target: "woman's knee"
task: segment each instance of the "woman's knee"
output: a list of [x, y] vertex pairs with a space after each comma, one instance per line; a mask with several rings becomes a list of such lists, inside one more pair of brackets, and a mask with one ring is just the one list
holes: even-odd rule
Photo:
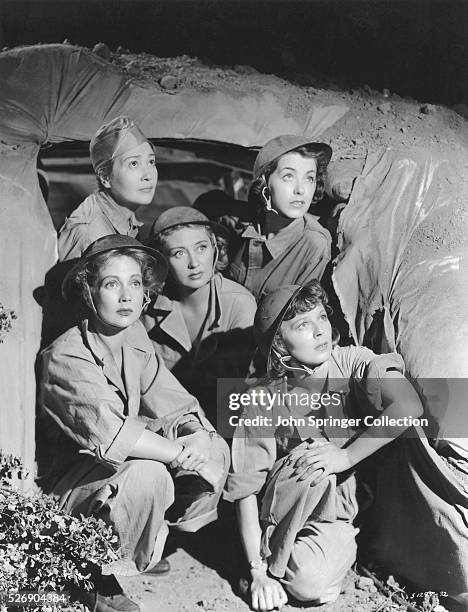
[[333, 583], [335, 582], [335, 577], [322, 571], [317, 571], [317, 568], [309, 568], [305, 567], [299, 569], [294, 573], [294, 577], [289, 581], [285, 585], [286, 590], [299, 601], [305, 601], [325, 603], [328, 601], [333, 601], [339, 595], [339, 586], [337, 589], [336, 597], [334, 595]]

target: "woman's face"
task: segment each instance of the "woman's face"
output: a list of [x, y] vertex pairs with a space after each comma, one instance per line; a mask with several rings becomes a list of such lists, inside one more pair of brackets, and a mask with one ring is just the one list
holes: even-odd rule
[[139, 319], [143, 307], [144, 291], [141, 268], [139, 263], [131, 257], [124, 255], [114, 255], [101, 267], [95, 287], [92, 291], [93, 302], [100, 321], [113, 327], [124, 329], [129, 327]]
[[317, 169], [316, 160], [312, 158], [307, 158], [296, 152], [291, 152], [284, 155], [279, 159], [277, 167], [268, 180], [268, 185], [271, 196], [271, 202], [272, 208], [285, 217], [293, 219], [303, 217], [307, 211], [315, 194]]
[[213, 273], [214, 247], [210, 236], [204, 226], [189, 226], [178, 229], [164, 239], [164, 251], [168, 259], [170, 272], [177, 285], [190, 291], [195, 290], [205, 285], [211, 280]]
[[134, 210], [140, 206], [150, 204], [154, 195], [158, 178], [158, 174], [155, 162], [155, 155], [149, 143], [145, 142], [116, 157], [113, 163], [110, 176], [102, 181], [105, 187], [110, 189], [112, 196], [119, 205]]
[[321, 304], [306, 312], [297, 314], [292, 320], [284, 321], [281, 325], [281, 333], [288, 353], [298, 362], [313, 368], [317, 367], [329, 359], [332, 351], [332, 328], [325, 309]]

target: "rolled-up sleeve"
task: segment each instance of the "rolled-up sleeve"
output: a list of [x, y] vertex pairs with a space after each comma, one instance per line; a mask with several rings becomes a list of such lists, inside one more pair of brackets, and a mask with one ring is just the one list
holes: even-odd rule
[[76, 355], [66, 349], [64, 344], [60, 344], [43, 354], [43, 375], [41, 389], [41, 397], [44, 408], [54, 419], [62, 430], [82, 448], [94, 454], [97, 460], [112, 467], [116, 467], [128, 457], [145, 428], [145, 422], [137, 417], [132, 417], [124, 415], [124, 406], [118, 395], [108, 383], [99, 365], [82, 355]]
[[[233, 436], [232, 447], [232, 460], [231, 469], [225, 487], [224, 498], [232, 502], [260, 492], [266, 481], [267, 477], [277, 458], [276, 442], [273, 429], [262, 426], [252, 426], [238, 425]], [[251, 405], [246, 407], [242, 414], [241, 419], [251, 419], [265, 413], [260, 408]]]

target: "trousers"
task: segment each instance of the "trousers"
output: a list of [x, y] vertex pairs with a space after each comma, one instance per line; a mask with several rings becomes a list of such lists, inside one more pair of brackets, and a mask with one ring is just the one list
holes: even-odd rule
[[352, 474], [338, 484], [336, 475], [331, 475], [317, 485], [311, 484], [312, 475], [300, 482], [293, 473], [295, 460], [302, 451], [300, 446], [275, 463], [266, 482], [260, 516], [263, 525], [262, 554], [267, 558], [270, 573], [280, 579], [285, 588], [298, 600], [322, 603], [333, 601], [338, 597], [343, 579], [356, 558], [356, 536], [359, 530], [352, 524], [358, 509], [355, 478]]
[[[119, 540], [121, 559], [102, 569], [104, 573], [131, 576], [150, 569], [161, 559], [169, 527], [182, 531], [194, 532], [217, 519], [217, 507], [229, 466], [229, 450], [225, 441], [218, 436], [214, 438], [209, 459], [222, 464], [226, 476], [215, 489], [198, 475], [182, 471], [171, 471], [161, 462], [149, 460], [133, 459], [125, 461], [113, 472], [106, 466], [96, 463], [89, 457], [89, 469], [80, 468], [80, 479], [73, 487], [65, 491], [59, 482], [52, 492], [59, 497], [62, 510], [73, 515], [96, 516], [111, 525]], [[70, 482], [70, 473], [61, 482]]]

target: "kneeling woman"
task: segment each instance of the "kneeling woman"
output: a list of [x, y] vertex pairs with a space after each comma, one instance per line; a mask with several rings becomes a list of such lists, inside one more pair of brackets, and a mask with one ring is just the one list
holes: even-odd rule
[[[64, 294], [81, 300], [87, 315], [80, 324], [58, 338], [43, 354], [42, 403], [58, 425], [64, 438], [63, 455], [58, 456], [59, 470], [51, 492], [60, 498], [63, 510], [76, 515], [97, 515], [112, 525], [119, 538], [123, 558], [114, 573], [130, 574], [150, 570], [160, 560], [169, 524], [181, 530], [194, 531], [216, 519], [216, 508], [226, 475], [229, 452], [226, 444], [202, 415], [197, 400], [186, 391], [155, 355], [152, 345], [139, 319], [150, 294], [162, 284], [167, 271], [166, 261], [159, 252], [143, 246], [132, 237], [113, 235], [98, 239], [85, 252], [65, 281]], [[94, 602], [97, 610], [137, 610], [137, 606], [122, 595], [116, 601], [117, 585], [106, 579]]]
[[[264, 386], [251, 389], [252, 400], [240, 420], [232, 444], [232, 472], [228, 477], [226, 497], [237, 502], [240, 532], [252, 576], [251, 592], [253, 609], [269, 610], [284, 604], [287, 600], [286, 591], [299, 600], [323, 603], [335, 600], [339, 596], [341, 584], [356, 555], [355, 535], [358, 531], [353, 524], [358, 510], [354, 466], [405, 431], [406, 426], [387, 427], [376, 425], [365, 430], [354, 426], [369, 422], [366, 416], [378, 414], [406, 422], [400, 417], [418, 417], [422, 412], [422, 406], [416, 393], [402, 374], [403, 362], [398, 354], [377, 355], [365, 347], [336, 347], [328, 314], [327, 297], [317, 280], [307, 286], [284, 286], [266, 296], [258, 306], [254, 327], [260, 347], [268, 359], [269, 375]], [[259, 521], [257, 497], [261, 492], [263, 497]]]

